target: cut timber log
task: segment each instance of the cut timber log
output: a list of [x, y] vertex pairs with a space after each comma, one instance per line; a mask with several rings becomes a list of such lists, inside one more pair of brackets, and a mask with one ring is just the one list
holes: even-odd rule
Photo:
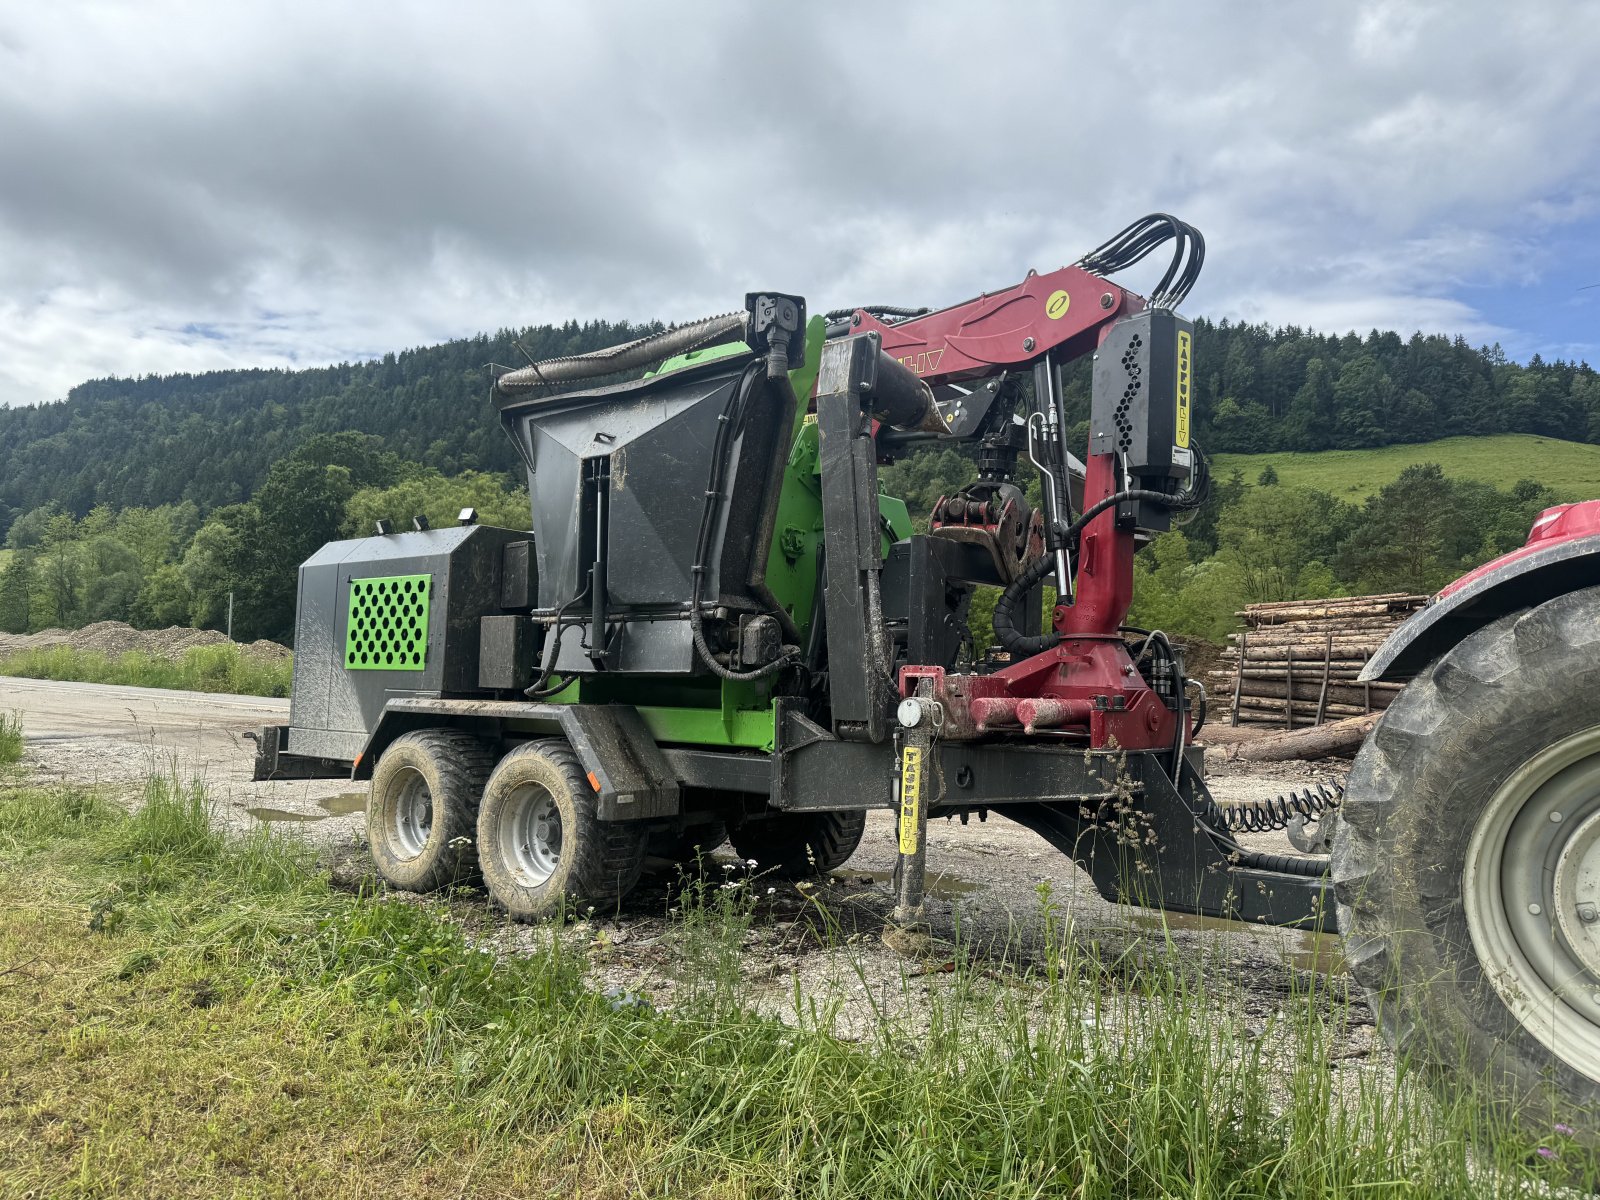
[[[1241, 715], [1246, 712], [1254, 712], [1258, 714], [1276, 714], [1280, 724], [1287, 727], [1283, 719], [1285, 700], [1256, 698], [1245, 695], [1240, 698], [1238, 705]], [[1327, 703], [1322, 714], [1324, 718], [1339, 718], [1365, 715], [1382, 707], [1375, 696], [1371, 711], [1361, 704]], [[1293, 707], [1296, 727], [1316, 722], [1319, 706], [1315, 700], [1309, 701], [1294, 700]]]
[[[1304, 647], [1290, 647], [1297, 667], [1314, 660], [1320, 662], [1325, 656], [1335, 661], [1354, 660], [1363, 663], [1377, 652], [1378, 646], [1374, 645], [1370, 648], [1345, 645], [1335, 645], [1330, 649], [1324, 645], [1314, 645], [1309, 643]], [[1244, 650], [1243, 656], [1247, 662], [1286, 661], [1288, 657], [1283, 646], [1271, 646], [1258, 648], [1253, 640]]]
[[1231, 725], [1259, 727], [1270, 724], [1284, 730], [1373, 713], [1386, 707], [1397, 689], [1394, 685], [1357, 683], [1360, 672], [1401, 624], [1430, 601], [1428, 597], [1409, 593], [1391, 593], [1382, 595], [1310, 599], [1252, 604], [1239, 613], [1246, 628], [1233, 636], [1218, 661], [1226, 673], [1224, 686], [1231, 695]]
[[1332, 608], [1351, 607], [1373, 607], [1381, 604], [1405, 607], [1420, 607], [1430, 599], [1427, 595], [1395, 593], [1368, 596], [1346, 597], [1337, 597], [1315, 600], [1295, 600], [1250, 604], [1244, 612], [1248, 614], [1276, 612], [1313, 606]]
[[[1209, 747], [1231, 747], [1258, 740], [1268, 734], [1264, 727], [1242, 724], [1238, 727], [1222, 726], [1213, 726], [1208, 723], [1196, 740], [1196, 744]], [[1281, 730], [1281, 722], [1274, 728]]]
[[[1249, 644], [1256, 647], [1315, 644], [1320, 648], [1331, 639], [1335, 646], [1346, 644], [1366, 644], [1382, 642], [1394, 628], [1390, 623], [1372, 629], [1307, 631], [1299, 624], [1263, 628], [1250, 631]], [[1231, 645], [1238, 646], [1238, 635], [1235, 635]]]
[[[1287, 662], [1280, 660], [1275, 663], [1247, 662], [1242, 675], [1246, 678], [1283, 679], [1287, 677]], [[1328, 677], [1332, 680], [1353, 681], [1358, 677], [1367, 660], [1341, 662], [1335, 659], [1329, 666]], [[1295, 679], [1301, 681], [1311, 678], [1319, 680], [1323, 677], [1323, 665], [1320, 660], [1296, 659], [1293, 664]], [[1237, 669], [1228, 672], [1230, 678], [1238, 674]]]
[[[1307, 631], [1299, 624], [1269, 627], [1251, 631], [1249, 641], [1252, 646], [1315, 644], [1325, 645], [1330, 637], [1335, 645], [1347, 643], [1368, 643], [1382, 641], [1394, 627], [1388, 624], [1371, 629]], [[1238, 639], [1236, 635], [1230, 644], [1238, 645]]]
[[1253, 636], [1270, 637], [1286, 633], [1314, 632], [1323, 633], [1331, 631], [1335, 633], [1365, 631], [1384, 632], [1394, 629], [1406, 614], [1393, 614], [1388, 616], [1379, 616], [1356, 618], [1324, 618], [1300, 620], [1278, 624], [1252, 626], [1247, 631]]
[[[1330, 681], [1326, 691], [1326, 697], [1330, 704], [1351, 704], [1364, 708], [1370, 693], [1372, 707], [1386, 706], [1393, 698], [1399, 685], [1361, 684], [1344, 681]], [[1241, 697], [1282, 700], [1286, 695], [1289, 685], [1281, 676], [1273, 680], [1246, 677], [1241, 690]], [[1293, 686], [1294, 699], [1315, 702], [1323, 697], [1319, 671], [1315, 678], [1302, 682], [1298, 676]]]
[[1386, 617], [1392, 611], [1385, 606], [1377, 605], [1363, 607], [1335, 608], [1324, 606], [1282, 610], [1277, 612], [1261, 614], [1241, 612], [1236, 615], [1260, 627], [1273, 626], [1296, 622], [1307, 619], [1341, 619], [1353, 617]]
[[1358, 717], [1303, 729], [1267, 735], [1239, 746], [1232, 756], [1244, 761], [1282, 761], [1319, 758], [1355, 751], [1370, 733], [1379, 718], [1375, 715]]

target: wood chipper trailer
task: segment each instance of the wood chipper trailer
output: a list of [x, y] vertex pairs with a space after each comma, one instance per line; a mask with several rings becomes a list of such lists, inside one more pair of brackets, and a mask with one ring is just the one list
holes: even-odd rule
[[[602, 351], [495, 373], [498, 415], [529, 470], [532, 529], [419, 527], [326, 545], [301, 567], [290, 724], [262, 731], [257, 777], [341, 775], [370, 780], [368, 831], [376, 866], [389, 885], [421, 892], [478, 875], [511, 916], [533, 920], [572, 905], [615, 905], [639, 880], [647, 855], [686, 862], [728, 837], [740, 856], [787, 877], [838, 868], [859, 844], [869, 808], [898, 813], [897, 922], [921, 920], [928, 819], [999, 814], [1034, 830], [1080, 865], [1107, 899], [1188, 913], [1331, 931], [1337, 909], [1351, 969], [1371, 993], [1387, 1031], [1444, 1065], [1494, 1069], [1516, 1094], [1553, 1084], [1570, 1101], [1595, 1099], [1600, 1062], [1600, 659], [1600, 503], [1548, 513], [1527, 549], [1466, 579], [1402, 628], [1368, 669], [1371, 679], [1415, 676], [1357, 760], [1329, 856], [1264, 854], [1239, 845], [1232, 828], [1322, 815], [1321, 797], [1295, 797], [1270, 812], [1223, 810], [1210, 798], [1193, 741], [1204, 721], [1204, 694], [1164, 633], [1128, 628], [1135, 549], [1204, 499], [1205, 463], [1191, 439], [1192, 328], [1176, 311], [1204, 260], [1198, 232], [1161, 214], [1136, 222], [1075, 264], [934, 312], [867, 307], [810, 318], [799, 296], [753, 292], [742, 309]], [[930, 440], [974, 443], [979, 481], [939, 501], [918, 535], [902, 502], [879, 491], [877, 465]], [[1060, 370], [1093, 355], [1090, 436], [1083, 461], [1068, 451]], [[1002, 588], [993, 623], [1005, 660], [974, 662], [966, 618], [978, 586]], [[1107, 278], [1163, 247], [1172, 261], [1147, 299]], [[1033, 507], [1015, 474], [1023, 455], [1038, 469], [1043, 504]], [[1040, 627], [1044, 585], [1057, 588], [1048, 628]]]

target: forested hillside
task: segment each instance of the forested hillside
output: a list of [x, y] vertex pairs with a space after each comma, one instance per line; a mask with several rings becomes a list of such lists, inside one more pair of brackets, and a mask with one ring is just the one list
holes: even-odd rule
[[[527, 497], [489, 398], [487, 364], [578, 352], [627, 340], [650, 328], [600, 322], [501, 333], [387, 356], [380, 361], [300, 371], [249, 371], [86, 383], [62, 403], [0, 411], [0, 540], [11, 553], [0, 567], [0, 630], [17, 631], [106, 620], [221, 627], [232, 595], [236, 636], [289, 637], [296, 565], [328, 538], [364, 532], [381, 516], [403, 524], [419, 512], [439, 523], [470, 503], [491, 523], [523, 524]], [[1440, 337], [1344, 336], [1197, 322], [1197, 438], [1212, 453], [1275, 455], [1260, 460], [1222, 459], [1207, 507], [1190, 523], [1142, 552], [1136, 619], [1183, 633], [1220, 637], [1243, 602], [1360, 591], [1427, 590], [1521, 541], [1540, 507], [1589, 494], [1585, 447], [1568, 445], [1569, 474], [1558, 481], [1543, 470], [1558, 457], [1548, 445], [1526, 454], [1498, 453], [1494, 468], [1459, 469], [1462, 441], [1418, 448], [1404, 471], [1368, 472], [1348, 451], [1509, 432], [1600, 443], [1600, 380], [1586, 364], [1506, 362], [1499, 352]], [[883, 471], [884, 485], [924, 515], [938, 497], [976, 477], [970, 447], [927, 449]], [[1081, 361], [1064, 378], [1075, 445], [1086, 442], [1090, 365]], [[989, 596], [975, 605], [974, 640], [986, 641]]]
[[581, 352], [631, 339], [659, 326], [572, 322], [473, 338], [388, 355], [377, 361], [295, 371], [255, 370], [93, 381], [75, 387], [63, 403], [0, 409], [0, 541], [15, 516], [52, 503], [80, 518], [100, 504], [116, 509], [190, 502], [202, 511], [248, 499], [264, 481], [271, 465], [316, 434], [350, 430], [377, 435], [400, 457], [450, 474], [466, 469], [506, 471], [515, 467], [515, 454], [501, 431], [490, 399], [487, 363], [523, 364], [516, 342], [537, 359]]
[[[1463, 339], [1372, 331], [1366, 337], [1322, 335], [1302, 329], [1196, 321], [1197, 435], [1210, 453], [1344, 450], [1503, 433], [1524, 433], [1600, 443], [1600, 376], [1585, 363], [1546, 362], [1536, 356], [1525, 366], [1507, 360], [1498, 346], [1474, 349]], [[1078, 364], [1067, 382], [1075, 419], [1087, 419], [1089, 387], [1087, 364]]]
[[[60, 403], [0, 410], [0, 539], [16, 515], [52, 503], [80, 518], [99, 504], [118, 508], [190, 502], [202, 512], [249, 498], [264, 481], [270, 465], [316, 434], [352, 430], [378, 435], [398, 457], [449, 474], [468, 469], [504, 472], [516, 465], [489, 403], [486, 363], [521, 364], [514, 335], [535, 358], [577, 352], [636, 337], [644, 327], [593, 321], [498, 333], [390, 355], [379, 361], [297, 371], [240, 371], [85, 382]], [[1197, 321], [1197, 437], [1211, 453], [1355, 449], [1456, 436], [1518, 432], [1600, 442], [1600, 378], [1586, 365], [1534, 360], [1525, 366], [1506, 361], [1497, 348], [1473, 349], [1462, 340], [1375, 332], [1364, 337]], [[1089, 376], [1085, 361], [1069, 370], [1066, 383], [1075, 421], [1087, 420]]]

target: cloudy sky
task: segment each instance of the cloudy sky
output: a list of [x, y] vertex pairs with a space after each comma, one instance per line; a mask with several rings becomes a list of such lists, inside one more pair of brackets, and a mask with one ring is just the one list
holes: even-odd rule
[[[488, 330], [574, 316], [681, 319], [730, 310], [752, 286], [803, 292], [817, 309], [866, 302], [940, 305], [1069, 261], [1135, 216], [1164, 208], [1200, 227], [1208, 239], [1207, 271], [1185, 307], [1192, 314], [1358, 330], [1445, 331], [1528, 355], [1599, 358], [1600, 254], [1600, 20], [1581, 0], [1442, 4], [928, 3], [881, 6], [679, 3], [77, 3], [0, 0], [0, 405], [51, 401], [85, 377], [340, 361]], [[1160, 272], [1146, 264], [1124, 280], [1138, 290]]]

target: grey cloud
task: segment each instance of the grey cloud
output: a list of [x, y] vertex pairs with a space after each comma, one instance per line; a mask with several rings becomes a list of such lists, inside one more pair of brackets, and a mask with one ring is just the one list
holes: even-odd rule
[[749, 285], [794, 287], [818, 303], [950, 301], [1064, 262], [1143, 211], [1168, 207], [1203, 227], [1213, 247], [1195, 310], [1280, 321], [1376, 324], [1431, 320], [1491, 329], [1451, 287], [1542, 266], [1518, 222], [1559, 226], [1592, 214], [1600, 101], [1586, 84], [1600, 38], [1577, 4], [1420, 6], [1150, 5], [1099, 12], [1046, 3], [871, 9], [636, 4], [428, 5], [33, 6], [0, 19], [0, 402], [48, 400], [87, 375], [336, 358], [522, 322], [571, 316], [690, 317], [731, 307]]

